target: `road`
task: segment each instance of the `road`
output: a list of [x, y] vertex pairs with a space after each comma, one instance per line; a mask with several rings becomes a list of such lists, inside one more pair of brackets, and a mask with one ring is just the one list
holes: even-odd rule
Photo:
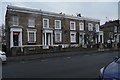
[[3, 78], [98, 78], [99, 74], [99, 72], [100, 68], [101, 68], [109, 63], [114, 60], [114, 57], [118, 55], [118, 52], [103, 52], [99, 53], [91, 53], [83, 55], [75, 55], [71, 56], [59, 57], [53, 58], [39, 59], [28, 61], [13, 62], [9, 62], [5, 65], [3, 65]]

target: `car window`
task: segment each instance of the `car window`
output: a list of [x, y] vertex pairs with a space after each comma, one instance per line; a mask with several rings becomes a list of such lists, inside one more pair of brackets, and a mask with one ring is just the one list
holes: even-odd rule
[[115, 62], [120, 63], [120, 58]]

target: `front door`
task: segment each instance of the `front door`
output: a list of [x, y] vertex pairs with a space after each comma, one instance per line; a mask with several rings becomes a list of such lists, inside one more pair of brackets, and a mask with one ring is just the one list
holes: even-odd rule
[[14, 46], [18, 46], [18, 45], [19, 40], [18, 42], [19, 38], [18, 40], [19, 36], [18, 38], [19, 34], [18, 32], [14, 32], [13, 35], [13, 42]]
[[79, 43], [81, 47], [82, 45], [82, 35], [80, 35], [79, 38]]
[[51, 40], [50, 33], [46, 33], [46, 45], [50, 45], [51, 44]]

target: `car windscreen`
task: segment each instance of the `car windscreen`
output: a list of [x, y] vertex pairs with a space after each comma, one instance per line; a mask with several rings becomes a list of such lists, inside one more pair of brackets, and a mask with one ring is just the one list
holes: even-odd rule
[[120, 58], [115, 62], [120, 63]]

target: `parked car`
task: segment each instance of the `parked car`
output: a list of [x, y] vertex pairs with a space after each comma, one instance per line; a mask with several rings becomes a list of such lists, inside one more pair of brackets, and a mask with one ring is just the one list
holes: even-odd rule
[[120, 80], [120, 57], [116, 57], [115, 60], [106, 66], [100, 69], [100, 77], [99, 75], [100, 79], [107, 80]]
[[6, 53], [0, 50], [0, 60], [1, 58], [2, 62], [6, 62], [7, 59], [6, 54]]

